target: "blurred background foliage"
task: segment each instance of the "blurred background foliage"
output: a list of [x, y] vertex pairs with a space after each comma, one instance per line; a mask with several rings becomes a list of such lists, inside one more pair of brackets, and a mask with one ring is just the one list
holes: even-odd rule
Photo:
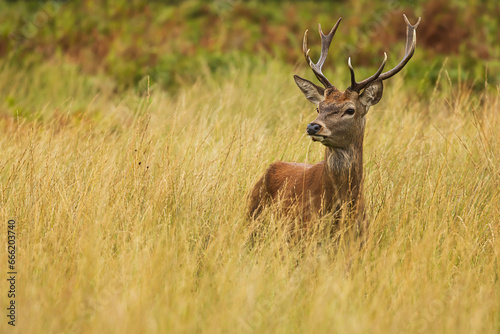
[[[319, 55], [320, 44], [316, 24], [321, 23], [326, 32], [342, 15], [343, 21], [333, 42], [325, 73], [343, 89], [348, 85], [347, 57], [351, 56], [359, 77], [370, 75], [382, 60], [383, 51], [387, 51], [389, 58], [387, 68], [394, 66], [402, 57], [405, 35], [404, 12], [414, 24], [420, 15], [422, 19], [417, 36], [417, 52], [404, 74], [412, 79], [407, 81], [418, 94], [426, 95], [434, 85], [444, 66], [450, 81], [465, 82], [477, 90], [483, 89], [487, 80], [492, 86], [499, 85], [500, 67], [500, 6], [496, 0], [368, 1], [254, 1], [232, 0], [197, 1], [149, 1], [129, 0], [99, 1], [94, 0], [72, 1], [0, 1], [0, 54], [3, 66], [15, 67], [24, 72], [45, 64], [57, 66], [74, 65], [80, 75], [107, 77], [116, 92], [132, 89], [143, 92], [148, 83], [174, 93], [182, 86], [199, 80], [202, 71], [224, 75], [230, 68], [263, 66], [270, 61], [278, 61], [289, 65], [291, 70], [307, 73], [301, 49], [302, 37], [305, 29], [310, 29], [309, 42], [313, 59]], [[291, 80], [291, 77], [275, 80]]]

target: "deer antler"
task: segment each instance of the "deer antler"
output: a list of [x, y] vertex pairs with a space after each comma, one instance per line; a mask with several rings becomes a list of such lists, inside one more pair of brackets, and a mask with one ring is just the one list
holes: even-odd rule
[[305, 31], [303, 41], [303, 50], [305, 58], [308, 64], [317, 78], [326, 88], [332, 86], [328, 79], [323, 75], [322, 71], [322, 67], [327, 57], [329, 47], [342, 18], [340, 17], [335, 25], [328, 34], [329, 35], [324, 35], [321, 29], [321, 25], [319, 23], [319, 29], [321, 40], [321, 47], [322, 45], [321, 55], [317, 63], [315, 65], [309, 56], [310, 49], [308, 49], [307, 44], [307, 36], [308, 30]]
[[372, 82], [378, 79], [381, 80], [385, 80], [393, 76], [399, 72], [406, 65], [413, 55], [415, 50], [416, 44], [416, 30], [421, 20], [420, 16], [416, 25], [412, 25], [404, 14], [403, 15], [404, 19], [407, 25], [406, 36], [406, 41], [405, 54], [402, 60], [397, 66], [390, 70], [384, 73], [381, 73], [385, 65], [387, 59], [387, 55], [384, 51], [384, 59], [381, 65], [375, 74], [364, 80], [360, 82], [355, 82], [355, 77], [354, 70], [351, 64], [350, 56], [348, 60], [348, 65], [350, 70], [351, 76], [351, 84], [350, 89], [359, 93], [365, 87]]

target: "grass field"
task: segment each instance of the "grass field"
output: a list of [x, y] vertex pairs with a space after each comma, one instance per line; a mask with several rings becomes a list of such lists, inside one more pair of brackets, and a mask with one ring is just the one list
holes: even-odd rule
[[[18, 232], [17, 333], [173, 333], [184, 332], [371, 333], [498, 333], [500, 329], [500, 168], [500, 105], [498, 87], [472, 92], [465, 83], [450, 83], [445, 68], [425, 99], [415, 96], [402, 75], [387, 82], [383, 101], [369, 111], [365, 140], [365, 194], [371, 226], [367, 245], [360, 252], [352, 242], [342, 246], [317, 237], [289, 245], [278, 220], [270, 213], [263, 220], [265, 231], [252, 247], [248, 242], [250, 227], [245, 218], [246, 196], [267, 165], [274, 161], [320, 162], [324, 149], [304, 136], [305, 125], [315, 117], [314, 109], [296, 88], [291, 76], [295, 72], [312, 78], [303, 65], [297, 71], [276, 61], [259, 68], [244, 64], [221, 77], [201, 67], [199, 80], [174, 96], [150, 83], [137, 90], [114, 95], [113, 84], [98, 76], [80, 76], [76, 67], [45, 64], [27, 74], [2, 66], [0, 88], [4, 105], [14, 111], [0, 118], [2, 246], [7, 244], [7, 219], [15, 218]], [[346, 69], [339, 69], [342, 89], [349, 80]], [[0, 332], [11, 332], [4, 315]], [[0, 293], [9, 289], [2, 276]]]

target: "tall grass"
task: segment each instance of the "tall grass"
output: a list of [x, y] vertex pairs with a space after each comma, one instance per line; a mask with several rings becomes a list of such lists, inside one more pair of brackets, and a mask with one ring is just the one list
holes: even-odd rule
[[[361, 251], [351, 244], [341, 247], [327, 240], [308, 239], [290, 246], [277, 218], [270, 212], [262, 221], [268, 226], [252, 246], [248, 241], [251, 228], [245, 218], [247, 192], [269, 163], [278, 160], [314, 163], [322, 160], [323, 148], [304, 136], [304, 126], [314, 118], [314, 110], [293, 84], [291, 68], [271, 62], [261, 68], [244, 67], [231, 70], [231, 76], [220, 77], [202, 69], [198, 83], [182, 88], [176, 97], [150, 83], [149, 90], [114, 96], [111, 84], [100, 78], [80, 77], [72, 67], [51, 66], [24, 73], [2, 68], [0, 160], [2, 243], [6, 245], [6, 220], [14, 217], [18, 223], [18, 333], [256, 332], [421, 333], [496, 333], [500, 331], [499, 258], [500, 250], [499, 93], [474, 92], [461, 84], [447, 82], [445, 68], [440, 82], [425, 101], [412, 93], [402, 76], [387, 82], [383, 101], [369, 111], [365, 140], [365, 194], [370, 222], [369, 241]], [[0, 293], [7, 291], [6, 281], [1, 279]]]

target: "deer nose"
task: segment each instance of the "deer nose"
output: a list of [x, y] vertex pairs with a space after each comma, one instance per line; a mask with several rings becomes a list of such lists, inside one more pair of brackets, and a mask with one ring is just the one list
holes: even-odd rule
[[314, 123], [309, 123], [307, 126], [307, 134], [310, 135], [315, 135], [321, 130], [322, 126], [318, 124]]

